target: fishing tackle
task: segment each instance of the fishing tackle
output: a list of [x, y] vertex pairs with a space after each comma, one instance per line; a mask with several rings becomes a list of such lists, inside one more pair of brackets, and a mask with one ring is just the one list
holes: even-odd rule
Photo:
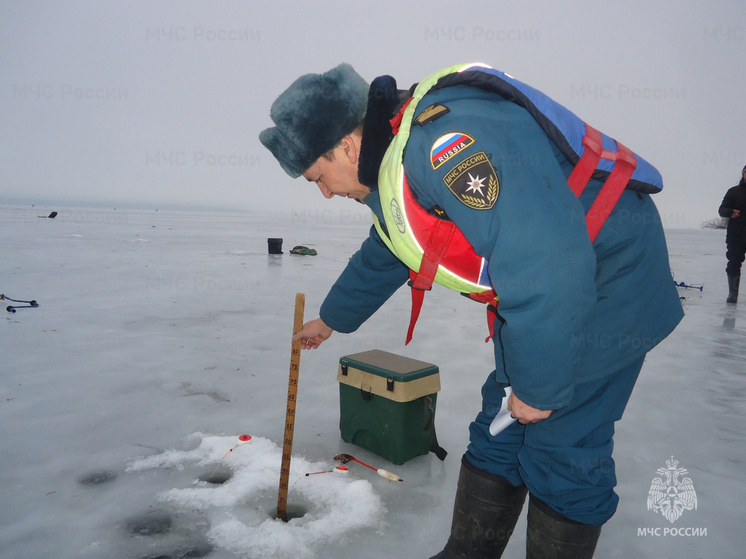
[[335, 456], [335, 460], [342, 462], [342, 464], [346, 464], [352, 461], [357, 462], [370, 469], [377, 472], [380, 476], [393, 481], [404, 481], [399, 476], [393, 473], [383, 469], [379, 469], [369, 465], [363, 462], [348, 454], [340, 454]]
[[17, 303], [28, 303], [25, 305], [20, 305], [10, 306], [6, 307], [6, 311], [11, 313], [15, 313], [16, 309], [23, 308], [35, 308], [39, 306], [38, 302], [35, 300], [26, 301], [28, 300], [18, 300], [8, 297], [4, 294], [0, 294], [0, 300], [6, 300], [11, 301]]
[[305, 476], [307, 477], [313, 475], [323, 474], [328, 473], [349, 474], [349, 469], [344, 466], [336, 466], [332, 470], [316, 472], [306, 473]]
[[680, 287], [690, 289], [697, 289], [701, 291], [703, 291], [703, 285], [691, 285], [687, 284], [684, 282], [676, 282], [674, 279], [674, 284], [678, 287]]
[[233, 450], [239, 446], [250, 443], [252, 439], [251, 435], [245, 434], [240, 436], [239, 437], [239, 442], [232, 448], [228, 450], [218, 463], [213, 471], [209, 477], [212, 478], [222, 462]]

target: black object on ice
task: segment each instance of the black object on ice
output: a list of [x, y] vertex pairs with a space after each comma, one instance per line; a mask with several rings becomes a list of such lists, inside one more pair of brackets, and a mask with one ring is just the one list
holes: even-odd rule
[[4, 294], [0, 294], [0, 300], [6, 300], [18, 303], [27, 303], [27, 305], [14, 306], [10, 306], [6, 307], [6, 311], [11, 313], [15, 313], [17, 308], [35, 308], [39, 306], [38, 302], [35, 300], [26, 301], [24, 300], [16, 300], [6, 296]]
[[268, 254], [282, 254], [282, 246], [283, 238], [267, 238], [268, 246]]
[[47, 216], [38, 216], [36, 217], [43, 218], [47, 218], [54, 219], [58, 214], [58, 212], [57, 211], [53, 211]]

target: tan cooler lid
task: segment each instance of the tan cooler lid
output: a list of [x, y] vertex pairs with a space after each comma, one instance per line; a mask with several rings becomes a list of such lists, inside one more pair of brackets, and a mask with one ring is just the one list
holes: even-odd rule
[[408, 402], [440, 391], [439, 368], [433, 364], [380, 350], [370, 350], [340, 358], [337, 380], [343, 384], [399, 402]]

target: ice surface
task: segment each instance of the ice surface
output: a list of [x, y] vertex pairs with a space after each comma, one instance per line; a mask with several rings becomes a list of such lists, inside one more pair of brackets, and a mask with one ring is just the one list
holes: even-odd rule
[[[479, 390], [492, 365], [482, 307], [439, 287], [428, 293], [412, 344], [403, 346], [410, 305], [405, 288], [354, 335], [335, 334], [319, 350], [302, 352], [289, 505], [306, 513], [286, 524], [271, 517], [277, 498], [295, 292], [306, 293], [306, 319], [314, 318], [327, 290], [368, 231], [369, 219], [361, 210], [266, 215], [109, 209], [27, 208], [0, 206], [0, 229], [3, 238], [0, 292], [17, 299], [38, 300], [40, 307], [3, 313], [1, 351], [0, 557], [16, 558], [275, 557], [429, 557], [441, 548], [447, 536], [460, 457], [466, 446], [468, 425], [479, 407]], [[616, 437], [620, 509], [603, 530], [597, 558], [668, 557], [679, 559], [742, 557], [746, 536], [741, 526], [745, 513], [744, 377], [746, 344], [744, 307], [727, 306], [723, 230], [671, 230], [668, 239], [675, 281], [704, 286], [703, 290], [679, 288], [687, 314], [679, 329], [650, 354]], [[444, 463], [430, 453], [398, 466], [340, 440], [336, 368], [340, 356], [377, 348], [438, 364], [442, 375], [436, 422], [440, 444], [450, 452]], [[672, 456], [687, 470], [697, 492], [697, 507], [672, 523], [646, 507], [651, 482]], [[405, 483], [388, 482], [363, 466], [349, 463], [350, 475], [304, 473], [334, 468], [334, 455], [343, 452], [401, 475]], [[504, 557], [523, 558], [525, 523], [523, 517]], [[283, 255], [267, 255], [267, 237], [284, 237]], [[318, 250], [318, 257], [289, 255], [296, 243]], [[255, 437], [217, 463], [245, 432]], [[214, 471], [222, 484], [203, 481]], [[36, 217], [58, 210], [55, 220]]]

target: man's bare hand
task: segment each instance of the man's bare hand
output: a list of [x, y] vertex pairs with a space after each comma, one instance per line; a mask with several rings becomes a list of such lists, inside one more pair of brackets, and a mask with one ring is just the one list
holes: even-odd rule
[[301, 349], [314, 349], [318, 348], [320, 344], [329, 338], [334, 330], [328, 326], [320, 318], [304, 323], [302, 329], [293, 336], [292, 341], [301, 340]]
[[513, 392], [508, 400], [508, 408], [511, 412], [512, 417], [515, 417], [520, 424], [536, 423], [551, 416], [552, 410], [540, 410], [522, 402]]
[[731, 216], [732, 218], [736, 218], [740, 216], [741, 213], [739, 209], [734, 209]]

